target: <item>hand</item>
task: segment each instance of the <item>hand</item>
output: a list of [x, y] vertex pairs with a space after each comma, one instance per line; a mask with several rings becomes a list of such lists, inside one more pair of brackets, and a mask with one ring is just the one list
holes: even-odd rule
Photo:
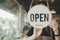
[[32, 36], [26, 38], [25, 36], [23, 39], [24, 40], [33, 40], [39, 36], [41, 35], [42, 29], [43, 28], [34, 28], [34, 30], [32, 31], [34, 31]]
[[53, 30], [59, 29], [58, 28], [58, 22], [56, 20], [52, 20], [49, 25]]
[[36, 37], [40, 36], [42, 32], [42, 28], [34, 28], [34, 33], [32, 34]]

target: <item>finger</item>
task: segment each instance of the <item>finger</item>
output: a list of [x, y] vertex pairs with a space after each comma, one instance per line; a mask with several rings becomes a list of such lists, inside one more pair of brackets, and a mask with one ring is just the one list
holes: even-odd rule
[[58, 22], [50, 22], [49, 26], [51, 24], [52, 24], [56, 26], [58, 25]]
[[49, 24], [53, 26], [58, 26], [58, 23], [56, 21], [55, 23], [53, 22]]

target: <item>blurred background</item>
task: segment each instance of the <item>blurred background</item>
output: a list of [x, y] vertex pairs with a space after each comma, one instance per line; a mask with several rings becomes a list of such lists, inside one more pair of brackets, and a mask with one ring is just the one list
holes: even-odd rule
[[[60, 2], [60, 0], [0, 0], [0, 40], [18, 40], [18, 39], [20, 40], [22, 40], [20, 36], [21, 36], [21, 33], [25, 33], [26, 34], [30, 28], [30, 24], [28, 23], [28, 20], [27, 20], [27, 14], [29, 10], [33, 6], [38, 4], [43, 4], [46, 5], [50, 9], [53, 16], [53, 19], [56, 19], [58, 22], [60, 27], [60, 3], [59, 2]], [[20, 37], [20, 39], [19, 38], [17, 39], [17, 37]]]

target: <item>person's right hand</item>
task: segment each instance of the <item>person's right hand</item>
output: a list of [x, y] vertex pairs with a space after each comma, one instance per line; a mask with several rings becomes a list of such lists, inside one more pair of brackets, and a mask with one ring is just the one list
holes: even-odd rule
[[42, 32], [42, 28], [34, 28], [34, 33], [32, 34], [36, 37], [40, 36]]
[[40, 36], [42, 32], [42, 28], [34, 28], [34, 30], [32, 31], [34, 31], [32, 36], [28, 37], [24, 37], [23, 40], [33, 40], [39, 36]]

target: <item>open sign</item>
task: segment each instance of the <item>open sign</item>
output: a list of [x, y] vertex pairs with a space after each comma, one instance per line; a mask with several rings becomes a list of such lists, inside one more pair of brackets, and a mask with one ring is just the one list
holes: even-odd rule
[[34, 13], [30, 14], [30, 21], [33, 22], [33, 21], [37, 22], [39, 18], [40, 23], [41, 22], [46, 22], [47, 21], [48, 23], [49, 19], [49, 14], [42, 14], [44, 13], [36, 14], [32, 14]]
[[31, 26], [39, 28], [43, 28], [49, 25], [49, 23], [52, 19], [52, 15], [49, 9], [49, 8], [42, 4], [38, 5], [36, 5], [32, 7], [29, 11], [27, 17], [28, 15], [28, 19]]

